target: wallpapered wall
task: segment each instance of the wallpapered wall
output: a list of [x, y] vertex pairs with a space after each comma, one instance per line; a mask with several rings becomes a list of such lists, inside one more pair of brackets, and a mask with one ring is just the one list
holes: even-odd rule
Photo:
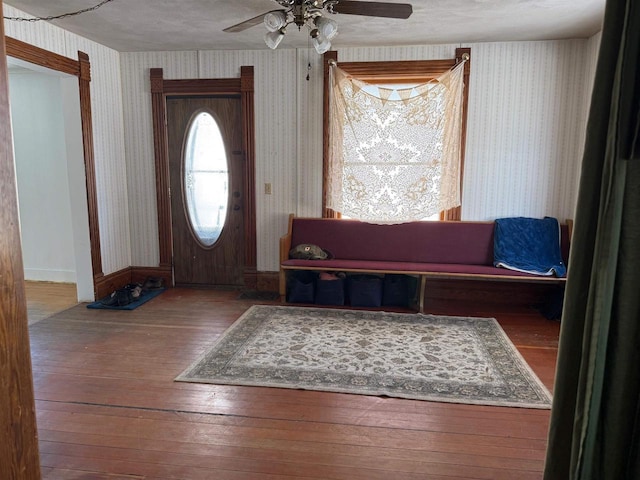
[[[127, 168], [125, 160], [123, 118], [119, 52], [113, 50], [45, 22], [23, 22], [5, 21], [5, 31], [6, 35], [77, 60], [77, 52], [82, 51], [88, 54], [91, 62], [91, 87], [97, 196], [103, 270], [107, 274], [132, 265], [129, 223], [129, 203], [127, 197]], [[4, 4], [4, 16], [29, 16], [23, 12]]]
[[[296, 157], [297, 139], [295, 50], [282, 50], [273, 51], [229, 51], [142, 53], [121, 53], [122, 79], [124, 93], [126, 145], [130, 181], [132, 248], [135, 265], [153, 265], [158, 263], [157, 222], [150, 91], [148, 75], [151, 67], [163, 68], [164, 79], [189, 78], [226, 78], [239, 76], [241, 66], [254, 65], [256, 77], [255, 82], [257, 212], [258, 270], [277, 270], [278, 239], [284, 232], [284, 222], [289, 212], [294, 212], [296, 207]], [[265, 181], [272, 184], [273, 195], [263, 195]]]
[[[467, 148], [463, 194], [463, 220], [485, 220], [503, 216], [556, 216], [562, 219], [573, 217], [587, 109], [593, 67], [588, 60], [593, 40], [574, 40], [376, 48], [347, 48], [338, 50], [340, 61], [406, 60], [452, 58], [458, 46], [470, 47], [472, 51]], [[289, 212], [304, 216], [318, 216], [321, 212], [322, 156], [322, 67], [319, 55], [305, 49], [289, 50], [285, 48], [274, 51], [225, 51], [149, 53], [123, 53], [121, 63], [124, 95], [126, 143], [130, 180], [130, 196], [139, 195], [131, 209], [132, 247], [134, 263], [151, 265], [157, 262], [153, 165], [148, 68], [162, 66], [166, 78], [214, 78], [237, 77], [241, 65], [254, 65], [256, 78], [256, 155], [258, 271], [273, 271], [278, 269], [278, 239], [285, 231]], [[264, 183], [272, 183], [273, 195], [264, 195]]]
[[473, 65], [469, 106], [467, 149], [463, 195], [463, 219], [491, 219], [504, 216], [526, 216], [539, 217], [550, 215], [565, 219], [573, 216], [576, 193], [576, 180], [581, 152], [581, 137], [585, 126], [584, 105], [586, 40], [549, 42], [499, 43], [472, 45]]
[[[36, 34], [8, 25], [7, 34], [72, 57], [81, 46], [91, 57], [93, 68], [94, 129], [96, 137], [96, 158], [100, 157], [98, 179], [105, 274], [118, 268], [130, 252], [130, 265], [158, 265], [158, 249], [149, 74], [149, 68], [162, 67], [166, 79], [239, 77], [240, 65], [255, 66], [256, 155], [258, 271], [278, 270], [278, 238], [285, 232], [288, 213], [317, 217], [321, 211], [322, 149], [322, 71], [320, 57], [312, 51], [281, 48], [275, 51], [226, 51], [118, 53], [58, 29], [45, 27]], [[472, 51], [467, 147], [462, 212], [464, 220], [482, 220], [511, 215], [573, 217], [591, 86], [599, 37], [590, 39], [375, 48], [339, 48], [340, 61], [404, 60], [453, 58], [456, 46], [470, 47]], [[272, 195], [264, 195], [264, 183], [272, 183]]]

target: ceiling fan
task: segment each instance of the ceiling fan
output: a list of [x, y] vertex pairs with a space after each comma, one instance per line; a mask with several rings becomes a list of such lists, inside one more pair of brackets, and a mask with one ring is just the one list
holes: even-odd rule
[[294, 24], [300, 29], [306, 25], [310, 30], [310, 37], [316, 51], [321, 54], [329, 50], [331, 46], [330, 40], [337, 35], [337, 23], [333, 20], [323, 16], [324, 12], [331, 14], [344, 14], [403, 19], [407, 19], [412, 13], [412, 4], [350, 0], [273, 0], [285, 8], [272, 10], [224, 29], [225, 32], [240, 32], [259, 24], [263, 22], [267, 30], [265, 41], [268, 47], [275, 49], [283, 39], [288, 25]]

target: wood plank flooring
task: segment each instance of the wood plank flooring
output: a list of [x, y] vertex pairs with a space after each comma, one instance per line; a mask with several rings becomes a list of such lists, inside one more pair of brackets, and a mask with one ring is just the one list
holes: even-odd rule
[[[534, 480], [541, 479], [550, 411], [428, 402], [298, 390], [182, 383], [172, 381], [254, 302], [237, 299], [238, 291], [171, 289], [134, 311], [89, 310], [82, 304], [30, 326], [30, 332], [42, 472], [45, 479], [327, 479], [371, 480], [380, 479], [447, 479]], [[533, 310], [458, 302], [430, 306], [431, 313], [496, 317], [539, 377], [551, 390], [556, 359], [559, 324], [545, 319]]]
[[78, 304], [76, 285], [71, 283], [64, 283], [25, 281], [25, 292], [27, 300], [28, 321], [29, 325], [40, 321], [56, 313], [64, 310]]

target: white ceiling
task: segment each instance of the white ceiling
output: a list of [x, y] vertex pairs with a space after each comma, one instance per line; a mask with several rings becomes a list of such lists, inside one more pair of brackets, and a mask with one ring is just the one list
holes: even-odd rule
[[[566, 38], [587, 38], [600, 30], [606, 0], [385, 0], [394, 3], [412, 3], [414, 12], [408, 20], [390, 19], [351, 15], [331, 15], [339, 23], [339, 34], [332, 42], [334, 47], [401, 45], [559, 39]], [[56, 25], [119, 51], [135, 51], [247, 49], [266, 49], [263, 39], [265, 29], [261, 24], [239, 33], [224, 33], [223, 29], [268, 11], [281, 8], [274, 0], [114, 0], [94, 11], [52, 22]], [[100, 0], [6, 0], [4, 3], [36, 16], [50, 16], [80, 10], [97, 4]], [[291, 26], [279, 48], [308, 47], [308, 34]]]

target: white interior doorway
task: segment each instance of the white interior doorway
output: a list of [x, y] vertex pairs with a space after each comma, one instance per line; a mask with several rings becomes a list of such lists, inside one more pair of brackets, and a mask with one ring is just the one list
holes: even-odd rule
[[78, 301], [94, 301], [87, 200], [78, 81], [77, 77], [58, 72], [9, 57], [9, 89], [22, 243], [25, 280], [76, 283]]

